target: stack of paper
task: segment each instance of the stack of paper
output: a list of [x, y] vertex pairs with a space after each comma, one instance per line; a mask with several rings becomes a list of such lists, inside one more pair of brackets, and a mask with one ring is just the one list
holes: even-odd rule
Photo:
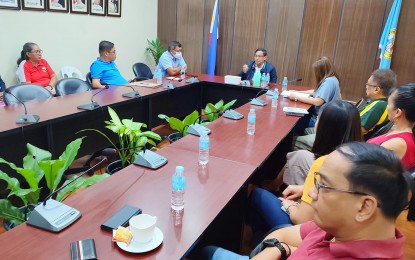
[[299, 116], [304, 116], [305, 114], [309, 114], [309, 113], [306, 109], [302, 108], [290, 107], [284, 107], [283, 110], [286, 114], [286, 115]]
[[298, 96], [299, 97], [310, 97], [310, 94], [300, 92], [292, 91], [284, 91], [280, 94], [284, 97], [288, 97], [290, 94], [294, 94]]

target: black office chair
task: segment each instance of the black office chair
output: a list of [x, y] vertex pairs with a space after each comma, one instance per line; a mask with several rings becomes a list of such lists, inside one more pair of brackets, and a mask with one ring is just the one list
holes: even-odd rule
[[141, 81], [151, 79], [153, 78], [153, 75], [150, 69], [146, 64], [142, 63], [135, 63], [132, 67], [134, 73], [136, 78], [135, 77], [135, 81]]
[[365, 140], [367, 140], [371, 138], [377, 137], [377, 136], [385, 134], [393, 127], [394, 123], [390, 121], [391, 122], [389, 122], [377, 130], [377, 131], [369, 133], [365, 135]]
[[89, 71], [86, 75], [86, 82], [90, 84], [90, 85], [92, 89], [92, 81], [91, 74]]
[[81, 92], [88, 91], [92, 88], [91, 87], [88, 83], [80, 79], [76, 78], [65, 78], [58, 81], [55, 87], [57, 96], [62, 96]]
[[[11, 105], [16, 104], [22, 102], [27, 102], [33, 100], [47, 100], [53, 97], [53, 96], [50, 91], [41, 86], [33, 84], [18, 84], [7, 88], [7, 91], [9, 91], [14, 95], [8, 94], [6, 91], [3, 96], [4, 103], [7, 105]], [[21, 101], [19, 101], [13, 96], [15, 96]]]

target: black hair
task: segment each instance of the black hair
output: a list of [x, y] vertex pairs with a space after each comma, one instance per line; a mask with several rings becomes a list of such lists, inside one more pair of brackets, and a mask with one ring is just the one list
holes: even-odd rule
[[389, 69], [378, 69], [374, 71], [373, 71], [371, 75], [376, 83], [381, 89], [383, 95], [385, 96], [389, 96], [391, 90], [396, 87], [397, 83], [397, 77], [395, 72]]
[[254, 54], [259, 51], [262, 51], [264, 56], [266, 57], [267, 55], [267, 50], [263, 48], [259, 48], [255, 50]]
[[[404, 85], [394, 89], [391, 94], [396, 94], [394, 99], [393, 101], [395, 108], [398, 108], [402, 110], [407, 120], [412, 123], [415, 123], [415, 83], [412, 83]], [[415, 124], [412, 129], [412, 132], [415, 138]]]
[[340, 144], [353, 141], [362, 141], [363, 139], [361, 129], [361, 119], [358, 111], [355, 106], [345, 101], [337, 100], [328, 103], [324, 106], [319, 116], [316, 131], [316, 136], [315, 141], [311, 150], [314, 154], [316, 158], [331, 153]]
[[373, 196], [378, 200], [379, 206], [385, 216], [390, 218], [395, 219], [408, 204], [409, 184], [408, 182], [410, 175], [405, 173], [401, 161], [394, 152], [386, 149], [381, 146], [377, 145], [360, 142], [353, 142], [339, 146], [336, 150], [352, 163], [352, 168], [344, 175], [350, 184], [350, 190], [369, 194]]
[[30, 59], [29, 58], [26, 53], [32, 51], [34, 46], [38, 45], [32, 42], [28, 42], [24, 44], [19, 58], [17, 61], [17, 65], [19, 66], [22, 61], [26, 60]]
[[110, 52], [113, 47], [114, 49], [114, 43], [107, 41], [104, 40], [99, 43], [99, 52], [100, 54], [104, 52]]
[[180, 42], [176, 41], [171, 41], [168, 46], [168, 51], [172, 51], [173, 50], [177, 47], [182, 47], [182, 44]]

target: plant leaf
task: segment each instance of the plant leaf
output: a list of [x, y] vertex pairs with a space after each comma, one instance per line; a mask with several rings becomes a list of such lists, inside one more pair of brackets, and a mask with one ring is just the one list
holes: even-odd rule
[[57, 160], [40, 161], [39, 164], [40, 167], [43, 171], [44, 172], [47, 185], [51, 192], [53, 192], [57, 187], [59, 183], [58, 181], [57, 183], [58, 177], [58, 172], [65, 164], [65, 160], [59, 160], [61, 159]]
[[167, 121], [169, 118], [168, 116], [163, 114], [160, 114], [157, 116], [161, 119], [163, 119]]
[[6, 219], [12, 223], [16, 225], [18, 225], [26, 221], [24, 214], [19, 210], [19, 208], [13, 206], [8, 200], [4, 199], [0, 199], [0, 218], [2, 218]]
[[218, 114], [216, 113], [212, 113], [214, 112], [218, 109], [213, 105], [214, 104], [208, 103], [205, 108], [205, 113], [209, 121], [211, 122], [217, 119], [218, 118]]
[[[88, 178], [80, 178], [76, 181], [70, 184], [58, 192], [56, 200], [58, 201], [62, 201], [72, 194], [76, 191], [82, 188], [86, 188], [110, 176], [109, 174], [105, 173], [104, 174], [98, 175], [94, 175]], [[63, 185], [65, 185], [74, 179], [77, 176], [73, 176], [73, 177], [66, 181]]]
[[199, 112], [196, 110], [191, 113], [192, 114], [187, 115], [183, 121], [184, 126], [185, 125], [189, 125], [195, 123], [195, 120], [197, 124], [198, 122]]
[[214, 106], [217, 110], [218, 109], [223, 106], [224, 102], [225, 101], [221, 100], [217, 102]]
[[73, 141], [66, 146], [65, 150], [59, 157], [59, 159], [64, 161], [64, 165], [59, 169], [56, 175], [56, 178], [53, 184], [53, 189], [54, 191], [59, 184], [65, 171], [67, 170], [74, 160], [76, 156], [77, 155], [83, 140], [83, 136], [82, 138], [78, 138]]
[[168, 122], [171, 129], [176, 130], [180, 132], [182, 132], [185, 125], [184, 124], [182, 121], [176, 118], [172, 117], [170, 117]]
[[161, 139], [160, 135], [158, 135], [158, 134], [151, 131], [144, 131], [146, 132], [142, 132], [141, 135], [144, 136], [160, 141]]
[[234, 103], [238, 100], [236, 99], [233, 100], [227, 103], [223, 106], [223, 111], [227, 110], [228, 109], [234, 105]]
[[44, 175], [43, 171], [39, 168], [38, 163], [40, 161], [49, 160], [53, 157], [52, 156], [50, 152], [39, 148], [30, 144], [26, 145], [28, 152], [28, 153], [23, 159], [23, 168], [26, 169], [30, 169], [34, 171], [35, 172], [35, 176], [38, 182], [42, 179]]
[[121, 126], [122, 124], [119, 118], [119, 117], [115, 111], [110, 107], [108, 107], [108, 111], [112, 120], [112, 123], [117, 126]]

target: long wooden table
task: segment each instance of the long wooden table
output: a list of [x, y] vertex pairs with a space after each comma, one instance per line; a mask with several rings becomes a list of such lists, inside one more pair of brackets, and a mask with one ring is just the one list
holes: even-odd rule
[[[82, 218], [61, 233], [56, 234], [34, 228], [23, 224], [0, 236], [0, 254], [7, 259], [69, 259], [69, 243], [80, 239], [95, 238], [99, 259], [138, 258], [177, 259], [190, 256], [202, 246], [209, 243], [237, 250], [241, 239], [241, 224], [243, 220], [246, 201], [246, 184], [256, 179], [265, 179], [271, 168], [276, 173], [276, 165], [285, 162], [285, 151], [290, 142], [290, 132], [299, 118], [285, 116], [281, 110], [284, 105], [301, 105], [280, 97], [278, 109], [272, 108], [270, 103], [265, 107], [255, 107], [257, 111], [256, 133], [253, 137], [246, 134], [246, 116], [250, 106], [244, 98], [257, 95], [258, 89], [220, 84], [221, 77], [200, 76], [201, 79], [209, 80], [194, 84], [176, 83], [179, 87], [173, 90], [157, 89], [138, 89], [143, 98], [127, 99], [121, 97], [122, 93], [131, 91], [125, 88], [112, 88], [97, 95], [95, 100], [105, 108], [94, 111], [80, 111], [76, 109], [76, 104], [89, 103], [92, 93], [84, 93], [53, 99], [42, 104], [42, 108], [35, 106], [36, 102], [31, 103], [29, 109], [42, 115], [39, 124], [24, 126], [22, 130], [16, 127], [3, 128], [6, 136], [25, 136], [21, 142], [33, 137], [46, 135], [46, 144], [56, 148], [62, 143], [67, 143], [67, 136], [74, 135], [74, 131], [91, 127], [103, 122], [107, 114], [105, 107], [110, 105], [124, 118], [140, 118], [151, 126], [157, 123], [156, 114], [161, 113], [176, 115], [166, 111], [166, 106], [179, 106], [183, 109], [173, 110], [178, 114], [202, 108], [206, 102], [217, 102], [220, 98], [221, 88], [226, 97], [225, 102], [237, 97], [240, 106], [237, 110], [245, 115], [244, 119], [237, 121], [221, 118], [210, 124], [211, 133], [211, 158], [206, 171], [198, 166], [197, 137], [188, 136], [158, 152], [169, 159], [169, 164], [155, 171], [145, 169], [133, 165], [128, 167], [100, 183], [67, 199], [65, 203], [81, 211]], [[164, 234], [164, 242], [160, 247], [146, 254], [131, 254], [123, 251], [111, 241], [111, 235], [99, 228], [100, 224], [126, 204], [130, 204], [141, 208], [144, 212], [158, 217], [158, 226]], [[183, 165], [188, 178], [185, 209], [181, 225], [175, 225], [176, 219], [170, 213], [171, 177], [176, 165]], [[16, 106], [5, 109], [15, 116], [19, 113]], [[46, 109], [52, 104], [62, 107], [62, 111]], [[49, 111], [46, 115], [42, 109]], [[12, 125], [10, 119], [7, 124]]]

